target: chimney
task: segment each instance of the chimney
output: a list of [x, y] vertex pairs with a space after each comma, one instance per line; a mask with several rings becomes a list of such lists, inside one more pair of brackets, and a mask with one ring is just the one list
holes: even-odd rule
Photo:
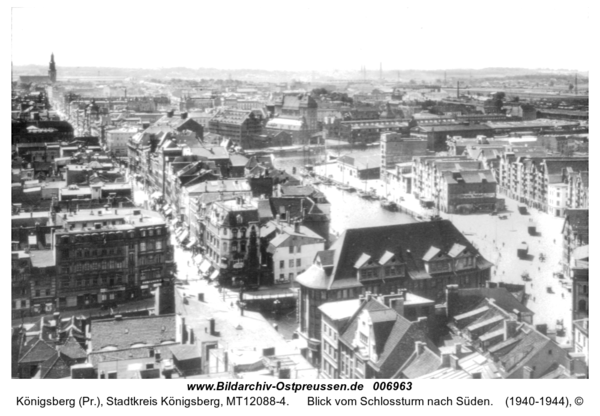
[[446, 302], [447, 316], [452, 318], [456, 315], [458, 304], [458, 284], [446, 285]]
[[182, 112], [180, 116], [181, 116], [181, 119], [187, 119], [188, 115], [188, 113], [186, 112]]
[[390, 300], [391, 305], [390, 305], [399, 315], [404, 316], [404, 305], [405, 299], [401, 297], [398, 298]]
[[442, 352], [441, 355], [441, 367], [444, 368], [449, 368], [451, 364], [450, 359], [450, 357], [452, 354], [448, 352]]
[[286, 212], [286, 220], [289, 226], [291, 223], [290, 212], [288, 209]]
[[367, 301], [371, 300], [372, 296], [372, 293], [369, 291], [368, 290], [365, 294], [365, 300]]
[[534, 374], [534, 370], [530, 367], [529, 366], [525, 366], [524, 368], [523, 366], [523, 379], [532, 379]]
[[115, 315], [114, 318], [115, 321], [122, 321], [122, 315], [118, 314], [119, 315]]
[[504, 341], [505, 341], [515, 336], [518, 323], [516, 320], [508, 320], [508, 319], [504, 321]]
[[216, 319], [212, 318], [210, 320], [209, 318], [210, 335], [216, 336], [215, 329], [215, 320]]
[[419, 357], [423, 354], [425, 345], [425, 343], [421, 341], [416, 341], [415, 344], [415, 352], [417, 357]]
[[516, 309], [513, 309], [513, 313], [516, 317], [517, 321], [520, 322], [522, 321], [522, 316], [520, 311]]
[[366, 303], [366, 299], [365, 296], [361, 295], [359, 297], [359, 304], [362, 305], [365, 303]]
[[294, 224], [294, 232], [298, 234], [300, 233], [300, 222], [298, 221], [297, 220]]
[[480, 372], [475, 372], [470, 375], [472, 375], [472, 379], [482, 379], [482, 373]]
[[203, 302], [204, 302], [204, 293], [198, 293], [198, 301]]
[[458, 362], [458, 358], [456, 355], [452, 354], [450, 356], [450, 366], [451, 368], [456, 370], [460, 369], [460, 367]]

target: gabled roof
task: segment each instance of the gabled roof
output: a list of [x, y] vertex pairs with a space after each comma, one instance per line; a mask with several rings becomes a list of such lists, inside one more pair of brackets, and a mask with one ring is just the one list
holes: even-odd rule
[[[327, 273], [328, 277], [328, 284], [325, 288], [332, 288], [335, 282], [345, 279], [353, 281], [354, 286], [360, 286], [356, 279], [356, 270], [354, 266], [363, 254], [367, 254], [376, 259], [382, 258], [385, 252], [391, 252], [400, 263], [404, 263], [409, 277], [413, 279], [431, 278], [425, 270], [423, 259], [432, 246], [443, 252], [448, 252], [457, 243], [466, 247], [465, 250], [477, 257], [476, 267], [481, 270], [490, 268], [492, 264], [483, 258], [475, 248], [457, 228], [448, 220], [435, 221], [372, 227], [347, 229], [329, 249], [334, 252], [333, 263], [334, 267], [332, 271]], [[316, 270], [311, 268], [296, 278], [297, 283], [315, 288], [311, 275], [310, 270]]]
[[56, 354], [56, 350], [52, 346], [43, 340], [39, 340], [32, 345], [32, 346], [19, 360], [19, 364], [36, 363], [45, 361]]
[[70, 367], [72, 363], [68, 356], [59, 352], [55, 351], [54, 355], [50, 357], [40, 365], [38, 373], [33, 378], [46, 379], [55, 379], [70, 378]]
[[421, 354], [417, 355], [416, 351], [413, 353], [403, 366], [396, 374], [393, 378], [397, 378], [402, 375], [406, 378], [413, 379], [429, 374], [437, 370], [441, 367], [442, 363], [440, 356], [426, 346]]
[[85, 359], [88, 355], [79, 342], [77, 342], [71, 335], [67, 340], [67, 342], [59, 347], [58, 351], [66, 356], [72, 360], [76, 360]]

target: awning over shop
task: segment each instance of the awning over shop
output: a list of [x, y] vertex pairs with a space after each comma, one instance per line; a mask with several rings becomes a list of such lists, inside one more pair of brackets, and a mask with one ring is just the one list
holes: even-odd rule
[[182, 234], [179, 237], [179, 238], [182, 242], [186, 240], [188, 238], [189, 234], [190, 233], [186, 230], [184, 230]]
[[207, 259], [204, 259], [204, 260], [199, 267], [199, 271], [202, 273], [207, 273], [211, 266], [211, 262]]
[[211, 281], [216, 279], [219, 275], [219, 270], [215, 270], [210, 276], [209, 278]]
[[186, 246], [187, 249], [188, 247], [188, 249], [195, 245], [197, 241], [195, 238], [191, 238], [189, 242]]

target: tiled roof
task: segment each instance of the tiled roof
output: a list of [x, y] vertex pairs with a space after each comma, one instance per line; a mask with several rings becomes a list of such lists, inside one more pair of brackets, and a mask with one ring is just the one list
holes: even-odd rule
[[88, 355], [79, 342], [77, 342], [71, 335], [67, 340], [67, 342], [59, 347], [58, 351], [73, 360], [85, 359]]
[[[456, 243], [465, 246], [467, 251], [475, 255], [480, 254], [466, 238], [449, 220], [427, 222], [348, 229], [340, 237], [329, 249], [335, 253], [333, 261], [334, 269], [329, 275], [329, 282], [327, 287], [331, 288], [335, 281], [343, 279], [352, 279], [356, 284], [356, 271], [353, 267], [362, 254], [368, 254], [374, 259], [381, 259], [386, 251], [393, 253], [397, 260], [406, 264], [408, 274], [412, 279], [429, 278], [429, 274], [425, 271], [423, 259], [431, 247], [436, 247], [445, 253], [449, 252]], [[311, 281], [313, 268], [309, 268], [306, 272], [298, 276], [296, 281], [303, 285], [315, 288]], [[477, 265], [478, 269], [486, 269], [492, 267], [490, 263], [479, 255]]]
[[107, 347], [107, 351], [113, 349], [128, 349], [137, 344], [145, 344], [146, 346], [159, 345], [163, 342], [168, 341], [175, 341], [175, 315], [165, 315], [163, 316], [155, 316], [136, 318], [123, 318], [119, 320], [114, 319], [97, 321], [93, 321], [91, 325], [91, 343], [93, 352], [98, 352]]
[[38, 372], [34, 378], [45, 379], [57, 379], [70, 378], [70, 366], [72, 362], [69, 357], [64, 354], [55, 351], [55, 354], [47, 359], [47, 360], [40, 364]]
[[19, 360], [19, 364], [36, 363], [45, 361], [49, 358], [56, 354], [56, 350], [52, 346], [43, 340], [39, 340], [33, 344], [30, 349], [27, 350]]
[[397, 378], [401, 374], [405, 377], [411, 379], [417, 378], [427, 374], [429, 374], [439, 369], [442, 363], [441, 358], [429, 348], [425, 347], [422, 353], [418, 357], [415, 351], [404, 365], [394, 377]]

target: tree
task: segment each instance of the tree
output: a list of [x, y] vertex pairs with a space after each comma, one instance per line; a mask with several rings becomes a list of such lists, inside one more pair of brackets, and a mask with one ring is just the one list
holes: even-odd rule
[[496, 92], [493, 97], [495, 101], [496, 100], [500, 100], [501, 101], [505, 99], [506, 95], [504, 92], [500, 91], [501, 92]]

